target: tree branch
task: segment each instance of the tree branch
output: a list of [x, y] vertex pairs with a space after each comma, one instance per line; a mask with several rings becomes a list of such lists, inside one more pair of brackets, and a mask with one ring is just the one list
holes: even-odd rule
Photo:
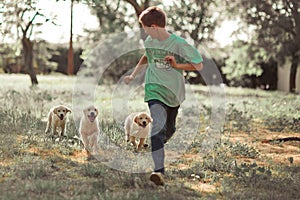
[[143, 10], [143, 8], [138, 4], [136, 0], [124, 0], [133, 6], [135, 10], [137, 16], [141, 15], [140, 14]]
[[143, 10], [147, 8], [147, 6], [148, 8], [150, 4], [150, 0], [145, 0], [144, 4], [143, 5]]
[[116, 12], [117, 12], [119, 8], [120, 4], [120, 1], [122, 0], [118, 0], [117, 6], [115, 10], [113, 11]]
[[24, 30], [22, 28], [23, 33], [23, 37], [26, 37], [27, 32], [32, 25], [34, 20], [36, 17], [36, 16], [41, 15], [39, 12], [36, 12], [35, 14], [29, 22]]

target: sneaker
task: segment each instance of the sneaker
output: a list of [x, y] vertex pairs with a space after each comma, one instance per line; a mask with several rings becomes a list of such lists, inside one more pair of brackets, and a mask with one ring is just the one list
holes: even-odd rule
[[162, 173], [156, 172], [152, 172], [152, 174], [150, 176], [150, 181], [151, 181], [158, 186], [162, 186], [164, 185], [164, 181]]
[[169, 143], [167, 142], [171, 139], [169, 138], [168, 138], [164, 140], [164, 144]]
[[173, 134], [170, 136], [166, 136], [164, 140], [164, 144], [165, 144], [171, 139]]

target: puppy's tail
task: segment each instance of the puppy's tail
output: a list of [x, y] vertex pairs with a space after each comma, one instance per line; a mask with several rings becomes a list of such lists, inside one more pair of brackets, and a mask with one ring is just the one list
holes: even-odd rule
[[130, 141], [129, 136], [129, 134], [127, 132], [125, 135], [125, 141], [128, 142]]
[[131, 132], [130, 134], [132, 121], [130, 118], [131, 117], [127, 117], [125, 120], [124, 126], [125, 134], [125, 141], [128, 142], [130, 141], [130, 136]]
[[50, 112], [48, 116], [47, 125], [45, 131], [46, 134], [49, 133], [50, 129], [50, 124], [51, 126], [52, 120], [51, 114]]
[[125, 126], [124, 128], [125, 130], [125, 141], [128, 142], [130, 141], [130, 135], [129, 137], [130, 131], [129, 133], [130, 129], [129, 131], [128, 127]]

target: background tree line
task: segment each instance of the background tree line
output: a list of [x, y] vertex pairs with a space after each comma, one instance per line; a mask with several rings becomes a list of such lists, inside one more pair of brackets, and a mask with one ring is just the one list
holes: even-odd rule
[[[218, 66], [223, 76], [225, 84], [236, 86], [257, 87], [262, 85], [267, 89], [276, 89], [277, 68], [289, 60], [291, 64], [290, 79], [290, 91], [294, 93], [296, 76], [300, 60], [300, 2], [296, 0], [235, 0], [231, 1], [211, 0], [194, 0], [190, 1], [178, 0], [168, 1], [164, 8], [168, 16], [168, 22], [170, 30], [194, 41], [195, 46], [200, 49], [201, 45], [209, 48], [212, 59]], [[44, 23], [59, 23], [39, 9], [35, 1], [26, 1], [16, 0], [12, 2], [0, 1], [0, 14], [3, 20], [0, 22], [2, 38], [15, 38], [16, 43], [12, 45], [1, 42], [1, 58], [0, 63], [1, 67], [7, 69], [11, 65], [22, 66], [19, 71], [30, 75], [32, 84], [38, 84], [36, 73], [47, 73], [54, 71], [66, 73], [67, 46], [56, 46], [36, 39], [32, 34], [34, 29], [38, 30]], [[153, 0], [72, 0], [76, 3], [83, 3], [88, 5], [92, 13], [97, 17], [99, 24], [99, 29], [95, 31], [87, 30], [89, 36], [81, 39], [80, 45], [75, 42], [75, 73], [86, 56], [96, 42], [105, 39], [107, 34], [128, 30], [140, 27], [137, 18], [144, 9], [152, 5], [161, 4], [161, 1]], [[215, 40], [214, 33], [218, 26], [225, 20], [239, 20], [239, 27], [235, 34], [246, 34], [247, 40], [240, 39], [225, 47], [220, 47]], [[108, 77], [113, 81], [118, 79], [122, 72], [135, 66], [139, 53], [130, 55], [132, 59], [128, 59], [128, 55], [121, 55], [108, 70]], [[186, 74], [191, 83], [204, 83], [199, 74]], [[141, 31], [141, 38], [145, 39], [146, 34]]]

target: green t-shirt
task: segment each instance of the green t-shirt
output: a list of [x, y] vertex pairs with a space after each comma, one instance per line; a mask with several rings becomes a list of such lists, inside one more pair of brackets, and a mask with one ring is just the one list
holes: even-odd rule
[[185, 97], [185, 80], [183, 74], [183, 70], [176, 69], [172, 67], [168, 62], [164, 61], [165, 56], [169, 55], [173, 55], [175, 58], [177, 63], [193, 63], [197, 64], [203, 61], [202, 57], [196, 48], [187, 43], [186, 40], [174, 34], [171, 34], [170, 37], [163, 41], [160, 41], [156, 39], [152, 39], [150, 36], [146, 39], [145, 44], [146, 55], [148, 63], [148, 66], [145, 77], [145, 102], [152, 100], [159, 100], [167, 105], [171, 107], [175, 107], [180, 105], [184, 101]]

